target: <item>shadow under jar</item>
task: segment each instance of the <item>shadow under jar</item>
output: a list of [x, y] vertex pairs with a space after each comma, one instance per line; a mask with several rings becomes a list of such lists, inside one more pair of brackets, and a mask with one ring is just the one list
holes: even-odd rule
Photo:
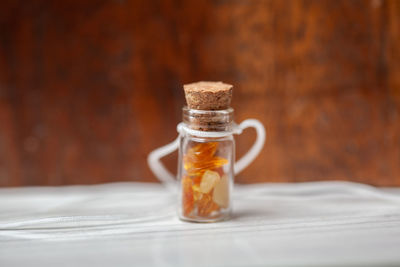
[[186, 129], [180, 138], [179, 145], [178, 178], [180, 186], [179, 195], [179, 216], [181, 220], [196, 222], [215, 222], [229, 218], [231, 211], [231, 195], [233, 184], [233, 169], [235, 150], [235, 145], [232, 133], [233, 119], [233, 109], [229, 108], [224, 110], [196, 110], [183, 107], [183, 122]]

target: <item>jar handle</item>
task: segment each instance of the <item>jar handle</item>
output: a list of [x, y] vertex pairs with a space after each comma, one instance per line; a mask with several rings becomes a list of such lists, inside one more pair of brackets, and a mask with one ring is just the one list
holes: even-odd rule
[[158, 148], [153, 151], [148, 155], [147, 160], [148, 165], [151, 170], [155, 175], [163, 184], [167, 186], [167, 188], [175, 192], [177, 187], [176, 182], [175, 175], [171, 174], [160, 161], [161, 158], [173, 152], [178, 149], [180, 136], [178, 136], [173, 142], [166, 145], [162, 147]]
[[262, 149], [265, 142], [266, 136], [266, 132], [264, 127], [262, 123], [259, 121], [255, 119], [247, 119], [243, 121], [237, 126], [239, 129], [238, 133], [240, 133], [245, 129], [250, 127], [255, 129], [257, 134], [257, 136], [256, 140], [250, 150], [240, 159], [234, 164], [234, 173], [235, 175], [239, 173], [247, 167], [258, 155]]

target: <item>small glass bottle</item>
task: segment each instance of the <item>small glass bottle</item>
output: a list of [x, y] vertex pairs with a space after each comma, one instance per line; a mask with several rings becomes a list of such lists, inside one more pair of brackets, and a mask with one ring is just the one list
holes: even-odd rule
[[[231, 199], [234, 175], [238, 174], [250, 164], [257, 156], [263, 147], [265, 139], [265, 130], [262, 124], [256, 119], [246, 119], [237, 126], [233, 121], [233, 110], [230, 106], [232, 94], [232, 85], [219, 82], [207, 82], [203, 81], [184, 85], [185, 97], [188, 106], [183, 108], [183, 122], [179, 123], [177, 128], [179, 135], [173, 142], [151, 152], [147, 159], [149, 167], [161, 182], [170, 190], [175, 193], [177, 188], [175, 176], [167, 170], [159, 159], [179, 149], [178, 168], [177, 174], [179, 199], [178, 208], [179, 218], [186, 221], [199, 222], [215, 222], [229, 218], [232, 208]], [[239, 135], [245, 128], [254, 128], [257, 133], [256, 141], [247, 153], [235, 163], [235, 146], [233, 134]]]
[[179, 143], [178, 175], [178, 180], [180, 185], [179, 192], [179, 216], [182, 220], [198, 222], [214, 222], [227, 219], [231, 212], [231, 195], [234, 175], [233, 170], [233, 166], [235, 154], [235, 144], [232, 132], [233, 122], [233, 109], [229, 108], [224, 110], [196, 110], [183, 107], [183, 123]]

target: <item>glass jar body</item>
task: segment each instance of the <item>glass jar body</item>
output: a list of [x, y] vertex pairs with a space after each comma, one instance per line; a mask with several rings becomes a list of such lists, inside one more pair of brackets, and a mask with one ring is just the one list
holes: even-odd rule
[[179, 144], [178, 175], [179, 185], [179, 208], [178, 212], [180, 219], [188, 221], [199, 222], [213, 222], [228, 219], [232, 208], [231, 201], [234, 174], [233, 169], [235, 150], [235, 145], [233, 137], [230, 133], [223, 137], [214, 138], [193, 136], [187, 133], [181, 136]]

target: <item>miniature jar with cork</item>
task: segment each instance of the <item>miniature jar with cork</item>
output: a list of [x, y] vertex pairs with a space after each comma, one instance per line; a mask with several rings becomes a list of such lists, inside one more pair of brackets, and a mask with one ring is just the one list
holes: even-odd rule
[[[179, 137], [172, 143], [153, 151], [148, 158], [149, 165], [156, 176], [172, 190], [178, 189], [178, 215], [181, 220], [195, 222], [214, 222], [228, 219], [232, 210], [232, 192], [234, 176], [250, 164], [262, 149], [265, 139], [265, 130], [262, 124], [254, 119], [245, 120], [239, 125], [235, 124], [233, 120], [234, 111], [230, 106], [232, 95], [232, 85], [220, 82], [198, 82], [184, 85], [187, 106], [183, 107], [183, 121], [178, 126]], [[257, 132], [257, 139], [253, 146], [239, 161], [235, 163], [235, 147], [234, 134], [240, 134], [246, 127], [254, 127]], [[179, 148], [177, 177], [178, 185], [173, 177], [160, 161], [160, 158], [172, 152]]]

